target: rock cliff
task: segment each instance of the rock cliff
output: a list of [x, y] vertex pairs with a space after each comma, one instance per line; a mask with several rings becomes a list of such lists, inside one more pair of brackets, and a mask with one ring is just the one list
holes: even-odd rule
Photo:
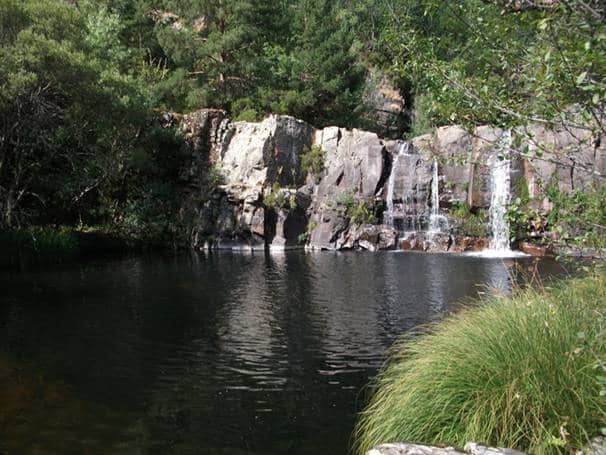
[[[441, 127], [429, 134], [408, 141], [384, 140], [370, 132], [332, 127], [317, 129], [293, 117], [272, 115], [260, 122], [232, 122], [220, 110], [201, 110], [191, 114], [170, 118], [183, 134], [182, 153], [186, 162], [182, 170], [183, 210], [191, 229], [191, 245], [196, 248], [263, 249], [267, 247], [280, 249], [306, 246], [312, 249], [407, 249], [463, 251], [486, 245], [485, 241], [472, 239], [490, 235], [487, 214], [495, 200], [495, 170], [503, 161], [508, 164], [507, 197], [515, 197], [518, 192], [524, 192], [536, 207], [547, 206], [546, 186], [555, 183], [565, 192], [602, 183], [606, 170], [606, 138], [594, 137], [589, 129], [553, 131], [536, 124], [510, 131], [481, 125], [471, 131], [455, 126]], [[484, 225], [471, 229], [469, 224], [456, 218], [457, 208], [468, 207]]]

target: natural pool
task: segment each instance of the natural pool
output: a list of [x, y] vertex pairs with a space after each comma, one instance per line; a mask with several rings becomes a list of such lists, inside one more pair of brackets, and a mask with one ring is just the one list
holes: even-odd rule
[[83, 264], [0, 273], [0, 453], [79, 453], [346, 454], [355, 415], [365, 402], [365, 387], [381, 365], [387, 350], [397, 336], [456, 308], [461, 299], [486, 291], [488, 286], [507, 290], [522, 270], [532, 270], [544, 277], [565, 274], [563, 266], [551, 260], [503, 259], [408, 253], [291, 253], [277, 254], [164, 254], [97, 260]]

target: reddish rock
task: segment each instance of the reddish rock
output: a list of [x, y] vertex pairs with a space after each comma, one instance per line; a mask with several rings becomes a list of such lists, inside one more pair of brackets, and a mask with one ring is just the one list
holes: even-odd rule
[[404, 239], [399, 242], [399, 248], [400, 250], [409, 251], [413, 249], [413, 241], [406, 239]]
[[459, 237], [455, 238], [454, 242], [451, 248], [451, 251], [460, 253], [464, 252], [475, 251], [481, 251], [487, 249], [489, 245], [489, 240], [485, 238], [479, 237], [472, 237], [467, 236], [463, 237]]
[[519, 249], [523, 252], [529, 255], [536, 257], [544, 257], [548, 254], [547, 247], [526, 242], [521, 242], [519, 245]]

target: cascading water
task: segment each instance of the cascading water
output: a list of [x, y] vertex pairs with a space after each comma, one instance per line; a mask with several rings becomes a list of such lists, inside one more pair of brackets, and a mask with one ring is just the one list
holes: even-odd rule
[[419, 213], [417, 206], [419, 199], [416, 171], [417, 164], [419, 160], [419, 156], [410, 153], [410, 144], [406, 142], [402, 142], [393, 158], [392, 168], [387, 187], [386, 204], [386, 209], [384, 213], [384, 223], [401, 233], [417, 231], [420, 227]]
[[402, 153], [402, 149], [408, 145], [406, 143], [402, 143], [399, 148], [397, 153], [394, 157], [392, 163], [392, 167], [388, 182], [386, 200], [386, 209], [384, 213], [384, 223], [389, 226], [393, 228], [395, 227], [394, 220], [394, 211], [395, 207], [394, 202], [394, 197], [396, 174], [395, 170], [398, 166], [399, 159]]
[[510, 252], [510, 227], [507, 218], [507, 207], [510, 201], [511, 194], [510, 185], [510, 179], [511, 167], [510, 156], [512, 139], [511, 132], [508, 130], [502, 135], [497, 152], [491, 161], [491, 190], [490, 219], [491, 232], [490, 249], [496, 252]]
[[502, 135], [496, 145], [495, 154], [490, 158], [491, 184], [491, 197], [489, 215], [491, 234], [489, 249], [476, 253], [468, 253], [469, 255], [474, 256], [500, 258], [526, 256], [525, 254], [520, 252], [511, 250], [510, 245], [510, 226], [507, 217], [507, 210], [511, 197], [511, 158], [512, 136], [511, 131], [507, 130]]
[[431, 193], [432, 199], [430, 220], [429, 233], [433, 234], [447, 232], [449, 227], [448, 224], [448, 220], [446, 216], [440, 215], [439, 210], [440, 201], [439, 190], [439, 173], [438, 162], [435, 158], [432, 165], [433, 171], [431, 189]]

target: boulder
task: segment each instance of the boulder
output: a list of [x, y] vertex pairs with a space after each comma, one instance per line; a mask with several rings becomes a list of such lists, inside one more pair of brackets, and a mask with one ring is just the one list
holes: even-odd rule
[[467, 202], [469, 198], [468, 194], [470, 187], [470, 164], [472, 160], [472, 135], [461, 127], [457, 126], [449, 126], [438, 128], [433, 135], [433, 141], [431, 145], [431, 151], [435, 157], [440, 162], [445, 184], [442, 198], [447, 206], [449, 206], [455, 203]]
[[562, 192], [569, 192], [577, 190], [587, 190], [598, 181], [599, 176], [606, 175], [606, 147], [604, 135], [596, 137], [590, 129], [583, 128], [551, 129], [539, 124], [533, 124], [515, 129], [516, 140], [519, 144], [518, 153], [524, 159], [523, 176], [531, 199], [536, 206], [546, 210], [550, 209], [546, 194], [546, 188], [551, 184], [555, 184]]
[[224, 190], [235, 199], [244, 200], [250, 197], [258, 197], [265, 187], [270, 187], [275, 183], [287, 187], [298, 187], [303, 183], [304, 177], [301, 172], [300, 159], [303, 152], [311, 146], [313, 128], [304, 122], [288, 116], [271, 116], [259, 123], [243, 122], [233, 123], [224, 137], [221, 149], [220, 162], [221, 174], [224, 180]]
[[396, 248], [397, 234], [395, 229], [382, 225], [373, 225], [366, 224], [362, 225], [355, 225], [351, 226], [341, 234], [336, 243], [336, 249], [358, 249], [371, 251], [390, 250]]
[[538, 245], [527, 242], [520, 242], [518, 246], [519, 250], [528, 255], [535, 257], [544, 257], [548, 255], [548, 251], [546, 246]]

